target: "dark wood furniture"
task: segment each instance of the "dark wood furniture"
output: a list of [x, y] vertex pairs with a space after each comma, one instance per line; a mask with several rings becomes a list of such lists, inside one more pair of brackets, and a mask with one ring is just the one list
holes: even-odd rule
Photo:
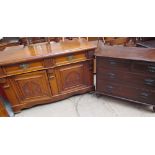
[[155, 48], [155, 40], [146, 40], [148, 41], [139, 42], [135, 45], [138, 47], [151, 48]]
[[49, 44], [47, 43], [35, 44], [31, 46], [27, 46], [14, 50], [8, 50], [0, 53], [0, 83], [4, 90], [7, 97], [11, 103], [11, 105], [15, 113], [20, 112], [22, 109], [31, 107], [35, 105], [49, 103], [67, 98], [68, 97], [76, 94], [80, 94], [88, 92], [94, 90], [93, 73], [93, 65], [94, 51], [96, 48], [96, 42], [94, 41], [89, 42], [84, 39], [67, 41], [58, 43], [53, 43]]
[[45, 42], [49, 42], [53, 41], [58, 42], [63, 39], [60, 37], [20, 37], [20, 44], [27, 46], [27, 45], [39, 43]]
[[4, 37], [4, 38], [0, 40], [0, 53], [2, 51], [7, 47], [15, 46], [20, 45], [19, 37]]
[[96, 80], [97, 85], [96, 86], [96, 93], [97, 93], [114, 97], [134, 102], [139, 103], [141, 103], [149, 105], [153, 105], [153, 110], [155, 110], [155, 49], [144, 48], [132, 47], [116, 47], [110, 46], [100, 45], [96, 52], [97, 69]]

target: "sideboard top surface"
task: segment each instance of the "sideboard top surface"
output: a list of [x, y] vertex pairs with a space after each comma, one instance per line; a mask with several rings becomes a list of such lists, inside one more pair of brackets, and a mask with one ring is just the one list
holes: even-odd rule
[[95, 55], [98, 56], [104, 57], [115, 58], [131, 60], [137, 60], [142, 61], [155, 62], [155, 49], [153, 48], [148, 48], [132, 47], [115, 46], [100, 45], [102, 44], [100, 44], [96, 50]]
[[88, 50], [95, 49], [97, 46], [97, 41], [87, 41], [83, 39], [78, 40], [68, 41], [57, 43], [46, 43], [48, 42], [43, 43], [35, 44], [28, 46], [22, 47], [24, 46], [19, 46], [18, 48], [10, 47], [4, 51], [0, 52], [0, 66], [2, 66], [10, 64], [19, 63], [27, 61], [39, 59], [43, 58], [59, 56], [60, 55], [69, 54], [75, 52], [79, 52], [83, 50]]

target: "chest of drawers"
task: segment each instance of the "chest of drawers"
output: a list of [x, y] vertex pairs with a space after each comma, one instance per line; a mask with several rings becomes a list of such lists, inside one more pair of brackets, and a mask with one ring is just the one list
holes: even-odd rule
[[85, 93], [94, 90], [93, 73], [93, 55], [96, 48], [96, 42], [87, 42], [83, 40], [77, 40], [70, 43], [56, 43], [51, 45], [46, 43], [38, 44], [33, 45], [29, 47], [25, 47], [21, 49], [6, 51], [0, 53], [0, 84], [4, 91], [15, 113], [19, 112], [23, 109], [31, 107], [40, 104], [50, 103], [56, 101], [64, 99], [73, 95]]
[[155, 49], [148, 49], [128, 47], [114, 47], [102, 46], [96, 51], [97, 71], [96, 79], [97, 81], [96, 88], [96, 92], [100, 94], [106, 95], [134, 102], [141, 103], [149, 105], [153, 105], [153, 109], [155, 110]]

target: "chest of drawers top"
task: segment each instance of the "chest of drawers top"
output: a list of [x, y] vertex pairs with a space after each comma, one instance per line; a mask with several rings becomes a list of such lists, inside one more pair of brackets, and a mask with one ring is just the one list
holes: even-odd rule
[[153, 48], [146, 48], [130, 47], [125, 47], [115, 46], [111, 46], [101, 45], [96, 51], [95, 55], [100, 57], [113, 58], [121, 59], [130, 60], [142, 61], [153, 62], [155, 63], [155, 49]]
[[56, 43], [41, 43], [23, 47], [16, 48], [16, 49], [11, 47], [7, 50], [0, 52], [0, 66], [3, 66], [12, 64], [25, 62], [29, 61], [36, 60], [44, 58], [53, 57], [70, 54], [82, 51], [87, 50], [95, 49], [96, 47], [97, 42], [95, 41], [87, 41], [83, 39], [79, 40], [67, 41], [64, 42]]

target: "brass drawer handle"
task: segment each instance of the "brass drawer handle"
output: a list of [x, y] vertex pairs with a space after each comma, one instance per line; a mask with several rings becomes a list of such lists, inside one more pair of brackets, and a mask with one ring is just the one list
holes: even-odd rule
[[148, 85], [153, 85], [155, 81], [155, 80], [151, 79], [144, 79], [144, 83]]
[[72, 55], [68, 56], [67, 55], [67, 60], [70, 61], [72, 61], [74, 58], [74, 56]]
[[56, 78], [53, 76], [49, 76], [49, 80], [50, 79]]
[[18, 66], [22, 69], [26, 69], [30, 66], [27, 64], [21, 64]]

